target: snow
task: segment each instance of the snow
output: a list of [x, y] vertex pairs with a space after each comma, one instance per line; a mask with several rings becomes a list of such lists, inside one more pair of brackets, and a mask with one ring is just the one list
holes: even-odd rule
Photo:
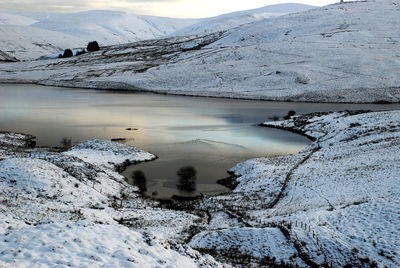
[[261, 259], [265, 256], [268, 256], [273, 259], [278, 263], [283, 260], [293, 259], [291, 264], [303, 264], [300, 258], [296, 258], [297, 252], [285, 239], [282, 233], [276, 228], [230, 228], [215, 232], [201, 233], [193, 237], [189, 245], [194, 247], [198, 247], [204, 249], [215, 250], [221, 253], [228, 254], [233, 251], [237, 254], [237, 252], [244, 255], [247, 254]]
[[23, 16], [22, 16], [15, 14], [11, 14], [4, 12], [0, 12], [0, 25], [5, 25], [24, 26], [28, 26], [33, 24], [37, 22], [37, 20]]
[[289, 3], [287, 4], [280, 4], [272, 5], [256, 9], [242, 11], [231, 13], [226, 14], [215, 17], [204, 19], [197, 23], [184, 28], [170, 34], [169, 36], [201, 35], [208, 34], [217, 31], [227, 30], [246, 24], [267, 18], [271, 18], [279, 16], [286, 14], [299, 12], [314, 8], [314, 6], [312, 6], [301, 4]]
[[1, 51], [20, 60], [33, 60], [45, 55], [63, 52], [65, 48], [73, 48], [86, 45], [85, 41], [74, 36], [28, 26], [0, 25], [0, 51]]
[[[348, 264], [359, 267], [374, 265], [381, 267], [396, 267], [400, 265], [400, 259], [397, 250], [400, 246], [399, 219], [400, 214], [398, 177], [400, 173], [399, 156], [400, 142], [400, 111], [381, 112], [347, 111], [334, 113], [319, 113], [295, 116], [289, 120], [277, 122], [265, 122], [265, 126], [278, 127], [304, 133], [316, 139], [312, 144], [297, 155], [254, 159], [239, 164], [230, 170], [237, 175], [236, 181], [240, 184], [230, 193], [219, 196], [206, 198], [198, 207], [207, 208], [212, 213], [217, 212], [215, 221], [203, 232], [196, 235], [189, 244], [196, 249], [236, 251], [240, 254], [246, 253], [261, 260], [264, 253], [270, 258], [277, 257], [274, 252], [263, 251], [263, 242], [249, 234], [248, 228], [254, 229], [267, 237], [280, 232], [285, 236], [275, 236], [275, 242], [296, 249], [296, 255], [283, 248], [278, 255], [284, 263], [294, 264], [299, 257], [304, 263], [297, 263], [302, 267], [330, 265], [332, 267], [342, 267]], [[226, 222], [221, 213], [237, 219], [237, 225], [233, 220], [229, 227], [222, 225]], [[233, 232], [238, 239], [229, 239]], [[242, 249], [239, 245], [252, 245]], [[288, 259], [288, 254], [294, 257]]]
[[[0, 136], [0, 266], [54, 266], [56, 258], [61, 265], [94, 266], [106, 265], [142, 267], [142, 260], [154, 265], [203, 266], [219, 267], [223, 266], [211, 257], [194, 250], [243, 259], [252, 258], [254, 263], [294, 264], [303, 267], [341, 267], [348, 265], [359, 267], [400, 267], [399, 247], [400, 188], [398, 182], [400, 171], [400, 111], [367, 112], [362, 110], [292, 116], [290, 120], [262, 123], [267, 127], [281, 128], [303, 134], [313, 139], [312, 144], [296, 155], [253, 159], [240, 163], [231, 169], [238, 185], [231, 193], [207, 197], [191, 203], [190, 209], [179, 211], [161, 208], [158, 202], [142, 198], [136, 187], [129, 185], [116, 171], [128, 163], [154, 159], [154, 155], [126, 145], [98, 140], [87, 141], [62, 153], [44, 148], [32, 148], [31, 136], [4, 132]], [[0, 65], [0, 81], [33, 83], [94, 88], [142, 90], [179, 94], [243, 98], [306, 101], [351, 102], [399, 101], [398, 17], [400, 2], [379, 0], [338, 4], [250, 23], [235, 28], [201, 36], [173, 37], [112, 46], [102, 51], [68, 59], [5, 64]], [[5, 25], [2, 29], [27, 29], [20, 26]]]
[[13, 230], [0, 234], [0, 266], [5, 267], [55, 267], [103, 267], [106, 263], [107, 267], [199, 267], [193, 260], [174, 251], [157, 244], [148, 245], [142, 235], [120, 225], [103, 225], [82, 221], [76, 222], [64, 222], [48, 224], [42, 224], [35, 226], [27, 226], [17, 230]]
[[4, 132], [0, 131], [0, 148], [14, 147], [15, 148], [24, 148], [28, 147], [32, 144], [31, 142], [35, 137], [31, 135], [25, 134], [16, 133], [8, 132]]
[[185, 19], [177, 19], [137, 15], [124, 12], [108, 11], [90, 11], [75, 13], [37, 13], [6, 11], [0, 11], [0, 51], [20, 60], [31, 60], [46, 56], [55, 54], [57, 56], [67, 48], [85, 48], [88, 42], [96, 40], [103, 46], [132, 42], [140, 40], [158, 38], [184, 27], [197, 22], [197, 20]]
[[0, 63], [7, 62], [14, 62], [18, 60], [16, 58], [9, 55], [1, 51], [0, 52]]
[[78, 37], [88, 42], [96, 40], [103, 45], [110, 45], [121, 44], [141, 40], [157, 38], [181, 28], [196, 22], [196, 20], [184, 19], [176, 19], [157, 17], [137, 15], [124, 12], [114, 11], [87, 11], [83, 12], [65, 14], [53, 15], [32, 25], [34, 27], [50, 30]]
[[399, 41], [398, 30], [400, 1], [381, 1], [360, 1], [332, 5], [254, 22], [230, 30], [203, 36], [187, 37], [173, 37], [165, 39], [144, 41], [120, 46], [111, 46], [101, 53], [95, 53], [72, 59], [35, 62], [19, 64], [1, 64], [0, 69], [0, 81], [15, 82], [32, 82], [41, 84], [74, 87], [138, 90], [175, 94], [238, 98], [321, 102], [398, 102], [400, 98], [399, 83], [400, 60], [397, 56]]
[[117, 167], [123, 164], [140, 162], [153, 160], [157, 157], [151, 154], [131, 146], [104, 140], [91, 140], [77, 145], [73, 147], [64, 154], [74, 156], [79, 158], [86, 162], [97, 165], [106, 167], [112, 169], [113, 167]]

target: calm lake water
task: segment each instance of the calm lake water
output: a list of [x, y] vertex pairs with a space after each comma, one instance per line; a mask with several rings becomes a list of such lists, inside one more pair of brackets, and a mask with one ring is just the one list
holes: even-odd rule
[[[70, 138], [74, 144], [90, 139], [98, 138], [102, 139], [125, 138], [127, 143], [156, 154], [160, 158], [155, 161], [131, 166], [122, 174], [131, 179], [133, 171], [141, 170], [144, 174], [148, 195], [157, 191], [157, 197], [169, 197], [174, 194], [192, 196], [202, 193], [212, 194], [227, 191], [224, 187], [215, 183], [219, 179], [227, 177], [226, 170], [238, 163], [251, 158], [296, 153], [310, 143], [306, 138], [286, 131], [255, 126], [273, 116], [283, 116], [290, 110], [294, 110], [298, 113], [304, 113], [320, 111], [334, 111], [348, 109], [369, 109], [374, 110], [399, 109], [400, 105], [309, 104], [302, 103], [269, 102], [172, 96], [138, 93], [116, 92], [36, 86], [37, 85], [0, 85], [0, 130], [21, 132], [36, 135], [38, 146], [60, 146], [60, 141], [64, 138]], [[190, 192], [178, 190], [179, 178], [176, 171], [185, 166], [192, 166], [196, 171], [196, 190]], [[129, 132], [126, 128], [138, 129]]]

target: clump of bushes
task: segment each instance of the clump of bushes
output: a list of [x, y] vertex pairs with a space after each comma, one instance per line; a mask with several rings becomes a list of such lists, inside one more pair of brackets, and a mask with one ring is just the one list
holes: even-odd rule
[[63, 55], [59, 54], [59, 58], [68, 58], [73, 56], [73, 53], [71, 49], [65, 49], [63, 54], [61, 54]]
[[[86, 51], [85, 49], [80, 50], [76, 52], [76, 56], [78, 56], [84, 54], [88, 51], [88, 52], [92, 52], [100, 50], [100, 49], [99, 45], [97, 41], [93, 41], [88, 43]], [[65, 49], [63, 54], [59, 54], [58, 58], [66, 58], [73, 57], [73, 51], [70, 49]]]
[[297, 78], [296, 76], [295, 82], [301, 84], [309, 84], [310, 80], [308, 77], [304, 76], [298, 76]]
[[273, 121], [278, 121], [279, 120], [279, 116], [275, 115], [272, 116], [268, 118]]
[[93, 42], [89, 42], [87, 46], [87, 51], [92, 52], [94, 52], [100, 50], [100, 49], [99, 45], [97, 41], [91, 41]]
[[78, 56], [86, 53], [86, 51], [87, 50], [84, 49], [80, 50], [76, 52], [76, 56]]
[[292, 110], [291, 110], [287, 113], [288, 114], [284, 116], [283, 119], [288, 120], [289, 119], [296, 114], [296, 112]]

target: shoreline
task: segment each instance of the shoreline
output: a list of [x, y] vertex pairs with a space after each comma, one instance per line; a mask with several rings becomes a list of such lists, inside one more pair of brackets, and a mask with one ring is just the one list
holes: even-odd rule
[[[147, 89], [139, 88], [129, 84], [118, 82], [105, 82], [108, 83], [123, 84], [125, 88], [116, 86], [114, 87], [104, 87], [104, 88], [92, 86], [76, 85], [68, 83], [64, 84], [59, 84], [60, 81], [53, 83], [37, 81], [31, 80], [32, 81], [16, 80], [0, 80], [0, 84], [11, 85], [35, 85], [40, 86], [73, 89], [83, 89], [101, 91], [118, 93], [147, 94], [166, 95], [170, 96], [193, 97], [216, 99], [236, 100], [253, 101], [270, 102], [279, 103], [283, 102], [288, 103], [332, 104], [352, 104], [357, 105], [368, 104], [385, 105], [400, 104], [400, 101], [396, 102], [382, 101], [379, 100], [374, 102], [360, 102], [318, 101], [306, 101], [291, 99], [285, 99], [262, 97], [231, 96], [214, 94], [206, 92], [201, 92], [205, 94], [200, 94], [176, 91]], [[369, 90], [373, 90], [371, 87]]]

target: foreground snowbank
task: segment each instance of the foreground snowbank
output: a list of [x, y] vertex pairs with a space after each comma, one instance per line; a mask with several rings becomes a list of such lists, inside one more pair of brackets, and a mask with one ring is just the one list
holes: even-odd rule
[[201, 265], [207, 267], [221, 267], [211, 256], [205, 256], [189, 248], [175, 243], [188, 235], [186, 230], [201, 220], [197, 215], [158, 208], [157, 202], [149, 201], [142, 198], [137, 188], [126, 183], [124, 177], [118, 174], [115, 170], [125, 163], [139, 162], [154, 159], [154, 155], [130, 146], [102, 140], [91, 140], [78, 145], [63, 153], [43, 148], [33, 148], [24, 143], [34, 138], [28, 135], [0, 132], [0, 183], [0, 267], [7, 267], [96, 267], [105, 266], [122, 267], [197, 267]]
[[[400, 111], [389, 112], [356, 112], [322, 113], [294, 117], [290, 120], [279, 122], [266, 122], [265, 126], [278, 127], [304, 133], [316, 139], [309, 147], [298, 155], [249, 160], [234, 167], [231, 171], [237, 175], [238, 186], [232, 193], [205, 199], [201, 206], [207, 206], [221, 224], [213, 223], [208, 230], [195, 236], [190, 245], [195, 248], [209, 250], [217, 250], [219, 254], [232, 255], [248, 255], [266, 261], [294, 263], [303, 267], [329, 265], [333, 267], [341, 267], [347, 264], [359, 267], [368, 267], [376, 265], [380, 267], [396, 267], [400, 265], [400, 257], [397, 250], [400, 246], [400, 227], [398, 219], [400, 215], [400, 189], [398, 181], [400, 172], [400, 125]], [[277, 244], [291, 246], [269, 249], [252, 232], [258, 232], [267, 238], [273, 236]], [[221, 213], [238, 220], [222, 230], [218, 226], [226, 222]], [[230, 235], [235, 235], [236, 239], [229, 239]]]
[[86, 162], [97, 165], [106, 167], [111, 169], [117, 167], [119, 167], [124, 164], [128, 164], [152, 160], [156, 158], [155, 156], [149, 153], [143, 151], [134, 147], [128, 146], [121, 144], [113, 142], [102, 140], [90, 140], [73, 147], [63, 154], [77, 157], [81, 159]]
[[17, 230], [8, 230], [0, 234], [0, 266], [5, 267], [100, 267], [105, 265], [109, 267], [198, 267], [195, 261], [161, 245], [148, 241], [139, 233], [120, 225], [109, 225], [95, 224], [88, 222], [81, 221], [79, 222], [64, 222], [48, 224], [42, 224], [35, 226], [27, 226]]

